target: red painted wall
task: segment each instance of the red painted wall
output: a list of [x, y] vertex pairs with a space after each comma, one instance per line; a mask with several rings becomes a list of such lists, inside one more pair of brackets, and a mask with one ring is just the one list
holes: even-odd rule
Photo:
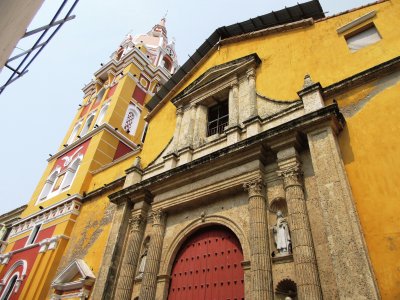
[[[14, 254], [12, 256], [6, 267], [1, 271], [0, 276], [1, 280], [5, 276], [7, 272], [17, 261], [22, 260], [26, 260], [27, 266], [26, 276], [22, 282], [19, 288], [17, 293], [12, 293], [10, 300], [18, 300], [21, 292], [22, 291], [31, 271], [39, 252], [40, 247], [37, 245], [33, 247]], [[56, 226], [53, 226], [40, 231], [35, 241], [36, 244], [44, 239], [49, 238], [53, 235], [54, 230]], [[28, 238], [28, 236], [17, 241], [14, 245], [12, 251], [23, 248]], [[9, 281], [13, 274], [18, 270], [22, 275], [22, 265], [16, 268], [8, 279]]]
[[125, 143], [119, 142], [117, 149], [114, 156], [113, 160], [115, 160], [132, 151], [132, 149], [124, 144]]
[[146, 93], [143, 89], [138, 86], [136, 86], [132, 96], [134, 100], [136, 100], [139, 104], [143, 105], [145, 100], [146, 94]]
[[106, 99], [110, 98], [114, 93], [118, 85], [118, 83], [116, 84], [110, 88], [109, 89], [107, 93], [107, 95]]
[[[68, 168], [69, 165], [65, 166], [64, 165], [66, 156], [67, 157], [71, 157], [71, 162], [77, 157], [81, 154], [84, 155], [89, 145], [91, 139], [88, 139], [88, 140], [72, 149], [68, 152], [62, 156], [58, 158], [51, 172], [57, 168], [58, 167], [62, 168], [61, 169], [60, 172], [64, 171], [64, 169]], [[80, 149], [79, 150], [79, 151], [76, 150]], [[70, 156], [74, 155], [73, 156], [73, 157]]]

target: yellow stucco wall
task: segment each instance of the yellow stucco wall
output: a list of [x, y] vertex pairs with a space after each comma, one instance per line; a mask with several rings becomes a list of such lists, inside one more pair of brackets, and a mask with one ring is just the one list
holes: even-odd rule
[[[256, 84], [258, 93], [274, 99], [291, 100], [298, 98], [296, 92], [302, 88], [304, 74], [309, 73], [317, 81], [326, 86], [397, 56], [400, 45], [399, 33], [392, 29], [400, 27], [400, 0], [384, 2], [316, 23], [309, 27], [245, 40], [221, 46], [180, 88], [180, 91], [210, 68], [256, 52], [262, 61], [257, 70]], [[396, 103], [400, 90], [400, 84], [384, 90], [375, 96], [353, 116], [348, 118], [346, 127], [339, 137], [340, 145], [376, 276], [384, 300], [400, 295], [400, 265], [397, 261], [400, 244], [399, 217], [400, 207], [396, 202], [400, 195], [398, 170], [400, 166], [397, 118], [400, 112]], [[88, 193], [125, 175], [125, 170], [131, 166], [136, 156], [140, 156], [143, 167], [151, 163], [169, 143], [175, 130], [176, 107], [168, 101], [151, 119], [142, 151], [97, 173], [92, 172], [111, 162], [118, 140], [109, 133], [103, 132], [94, 136], [71, 189], [40, 204], [46, 207], [66, 198], [66, 193]], [[56, 265], [61, 260], [59, 270], [64, 267], [75, 257], [83, 258], [97, 276], [108, 238], [113, 210], [105, 193], [84, 202], [74, 226], [59, 220], [56, 230], [57, 234], [65, 234], [72, 237], [54, 256], [46, 260]], [[373, 20], [382, 37], [381, 41], [354, 53], [349, 51], [342, 35], [337, 34], [335, 29], [375, 9], [379, 12]], [[105, 121], [116, 127], [120, 127], [135, 86], [134, 80], [125, 75], [120, 81], [110, 104]], [[367, 84], [337, 98], [340, 106], [344, 107], [356, 103], [374, 90], [374, 84]], [[38, 211], [36, 200], [53, 166], [54, 159], [48, 166], [33, 195], [29, 205], [22, 218]], [[139, 143], [144, 122], [142, 114], [134, 142]], [[67, 140], [76, 122], [80, 119], [79, 110], [63, 142]], [[123, 72], [138, 73], [137, 66], [129, 65]], [[107, 100], [105, 95], [97, 110]], [[48, 269], [39, 269], [35, 272], [48, 272]], [[53, 274], [41, 284], [48, 283]], [[122, 132], [129, 139], [129, 134]]]
[[[199, 69], [195, 71], [175, 95], [206, 71], [212, 67], [256, 52], [262, 61], [257, 70], [256, 86], [258, 92], [273, 99], [284, 100], [298, 99], [296, 92], [302, 89], [304, 75], [309, 73], [314, 80], [326, 86], [399, 55], [400, 41], [396, 30], [400, 25], [399, 11], [400, 1], [394, 0], [370, 6], [342, 15], [317, 22], [312, 26], [246, 40], [222, 46], [208, 58]], [[369, 46], [354, 53], [350, 52], [346, 44], [344, 37], [336, 32], [337, 28], [373, 10], [378, 10], [377, 16], [372, 19], [383, 39], [375, 44]]]
[[[171, 98], [176, 95], [210, 68], [256, 52], [263, 63], [257, 68], [256, 86], [258, 92], [273, 99], [284, 100], [298, 99], [297, 91], [302, 89], [304, 75], [309, 73], [314, 80], [326, 86], [398, 56], [400, 47], [399, 31], [394, 29], [400, 27], [400, 1], [394, 0], [373, 5], [348, 13], [317, 22], [310, 27], [246, 40], [221, 46], [188, 78]], [[400, 84], [385, 89], [374, 96], [352, 116], [347, 118], [347, 125], [339, 137], [340, 146], [372, 263], [379, 287], [383, 299], [396, 299], [400, 297], [400, 224], [398, 199], [400, 199], [400, 149], [398, 116], [400, 115], [400, 109], [397, 104], [400, 93]], [[338, 34], [335, 29], [375, 9], [378, 13], [372, 20], [382, 37], [379, 42], [353, 53], [349, 51], [343, 34]], [[336, 97], [340, 107], [344, 108], [357, 103], [375, 91], [377, 83], [369, 83]], [[329, 99], [325, 104], [330, 104], [333, 99]], [[370, 20], [357, 27], [368, 24]]]
[[[400, 206], [397, 202], [400, 198], [400, 157], [399, 122], [400, 108], [398, 104], [398, 100], [400, 93], [400, 83], [387, 88], [370, 99], [361, 110], [351, 117], [346, 119], [346, 129], [338, 136], [346, 169], [356, 204], [371, 259], [383, 299], [400, 299], [400, 262], [399, 258], [400, 250]], [[343, 103], [339, 97], [338, 104]], [[367, 90], [371, 90], [370, 86]]]

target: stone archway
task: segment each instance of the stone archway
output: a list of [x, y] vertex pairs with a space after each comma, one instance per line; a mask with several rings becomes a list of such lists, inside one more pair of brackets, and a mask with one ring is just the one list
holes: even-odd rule
[[214, 225], [199, 229], [190, 235], [182, 245], [175, 259], [171, 273], [171, 282], [168, 297], [169, 300], [182, 299], [189, 299], [193, 300], [202, 299], [235, 299], [239, 300], [244, 299], [244, 273], [241, 263], [243, 260], [243, 252], [239, 240], [233, 232], [224, 226]]

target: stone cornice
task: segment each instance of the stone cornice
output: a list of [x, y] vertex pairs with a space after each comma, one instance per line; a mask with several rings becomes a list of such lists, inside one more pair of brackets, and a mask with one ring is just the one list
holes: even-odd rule
[[60, 157], [72, 149], [86, 141], [102, 130], [105, 130], [110, 133], [129, 147], [133, 150], [136, 150], [138, 146], [134, 143], [131, 141], [121, 133], [117, 131], [108, 124], [104, 123], [98, 127], [93, 129], [84, 136], [61, 150], [60, 150], [55, 154], [46, 160], [50, 162], [55, 159]]
[[137, 59], [144, 69], [146, 71], [152, 76], [154, 77], [158, 74], [162, 79], [166, 80], [171, 76], [166, 69], [159, 66], [156, 67], [152, 65], [152, 63], [146, 56], [143, 52], [136, 47], [134, 47], [130, 52], [123, 56], [121, 60], [117, 61], [113, 59], [111, 60], [94, 73], [95, 78], [106, 76], [109, 71], [114, 71], [117, 73], [121, 71], [133, 61], [133, 59]]
[[220, 45], [227, 45], [227, 44], [239, 42], [245, 40], [273, 34], [290, 31], [291, 30], [301, 28], [312, 26], [314, 24], [314, 20], [312, 18], [308, 18], [306, 19], [289, 23], [281, 25], [271, 27], [261, 30], [245, 34], [240, 35], [235, 37], [225, 39], [220, 42]]
[[37, 224], [41, 223], [44, 224], [48, 223], [54, 220], [69, 214], [79, 214], [81, 203], [82, 196], [78, 194], [74, 194], [63, 200], [55, 204], [41, 210], [24, 218], [13, 224], [13, 226], [9, 236], [11, 238], [15, 236], [19, 235], [29, 230]]
[[342, 93], [350, 89], [355, 87], [380, 78], [385, 75], [392, 73], [400, 69], [400, 56], [397, 57], [360, 72], [328, 86], [323, 88], [323, 94], [324, 98], [331, 97], [337, 94]]
[[333, 121], [333, 126], [337, 126], [339, 131], [344, 126], [345, 121], [336, 103], [310, 113], [268, 130], [229, 146], [221, 149], [185, 164], [149, 178], [115, 193], [109, 195], [110, 201], [116, 203], [128, 198], [130, 194], [134, 193], [143, 189], [148, 189], [169, 178], [171, 178], [179, 175], [184, 176], [194, 168], [208, 163], [213, 160], [231, 153], [242, 151], [246, 147], [259, 144], [263, 142], [270, 142], [283, 135], [288, 134], [309, 128], [321, 123], [328, 121]]
[[[177, 106], [182, 105], [183, 102], [186, 102], [185, 99], [196, 97], [196, 103], [211, 94], [213, 94], [224, 88], [237, 84], [237, 74], [244, 73], [253, 66], [257, 66], [262, 62], [256, 53], [254, 53], [243, 57], [239, 58], [217, 66], [210, 68], [195, 80], [173, 99], [171, 101]], [[211, 75], [222, 73], [220, 76], [214, 77]], [[208, 77], [212, 77], [209, 80]]]

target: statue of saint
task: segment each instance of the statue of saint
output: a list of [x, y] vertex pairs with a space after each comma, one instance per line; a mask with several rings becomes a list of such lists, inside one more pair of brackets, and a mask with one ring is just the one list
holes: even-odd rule
[[143, 253], [141, 257], [140, 263], [138, 271], [138, 276], [137, 274], [136, 278], [143, 278], [143, 276], [145, 268], [147, 257], [147, 252], [148, 252], [147, 248], [146, 248]]
[[282, 211], [278, 210], [276, 215], [277, 215], [276, 225], [274, 225], [273, 230], [276, 247], [280, 256], [282, 256], [287, 255], [291, 253], [291, 241], [288, 224], [287, 220], [283, 216]]

